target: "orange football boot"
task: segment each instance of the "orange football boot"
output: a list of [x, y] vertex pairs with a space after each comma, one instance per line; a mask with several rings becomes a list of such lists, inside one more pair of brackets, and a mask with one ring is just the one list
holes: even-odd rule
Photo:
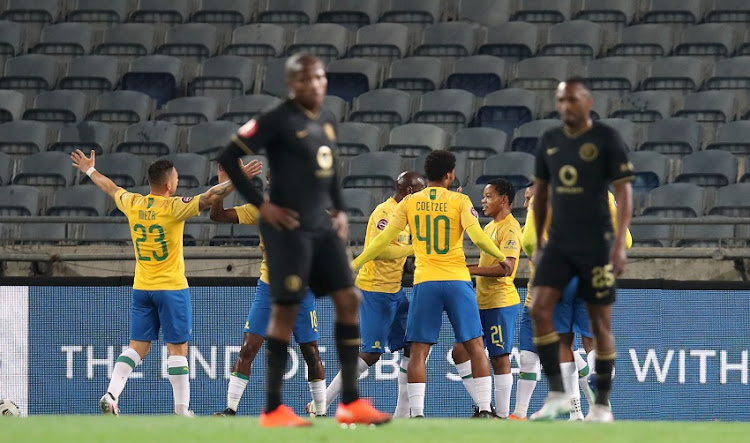
[[364, 399], [359, 399], [351, 403], [339, 405], [336, 412], [336, 420], [342, 424], [372, 424], [377, 425], [386, 423], [391, 420], [391, 415], [386, 413], [381, 413], [370, 404], [370, 402]]
[[270, 413], [263, 412], [260, 417], [260, 425], [263, 427], [303, 427], [312, 426], [313, 423], [296, 415], [292, 409], [285, 405], [281, 405], [272, 412]]
[[526, 421], [529, 419], [526, 417], [519, 417], [515, 415], [511, 414], [508, 418], [509, 420], [516, 421]]

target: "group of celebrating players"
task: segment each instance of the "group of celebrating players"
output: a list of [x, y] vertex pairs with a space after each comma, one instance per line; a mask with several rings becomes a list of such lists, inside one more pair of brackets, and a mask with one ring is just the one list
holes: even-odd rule
[[[118, 358], [100, 408], [104, 413], [119, 414], [118, 399], [132, 370], [145, 358], [160, 329], [168, 348], [168, 376], [173, 389], [175, 414], [191, 416], [187, 353], [192, 317], [182, 249], [184, 221], [210, 206], [212, 221], [259, 225], [263, 258], [257, 291], [244, 330], [243, 344], [229, 381], [226, 410], [215, 415], [235, 415], [250, 374], [251, 365], [262, 344], [266, 344], [266, 405], [259, 422], [266, 427], [308, 426], [313, 424], [282, 404], [281, 391], [290, 338], [293, 333], [308, 366], [308, 379], [312, 400], [306, 408], [312, 415], [323, 416], [339, 393], [342, 397], [335, 416], [340, 423], [384, 424], [392, 418], [358, 397], [358, 376], [378, 361], [384, 350], [403, 351], [398, 378], [398, 400], [394, 417], [425, 417], [426, 362], [431, 346], [437, 342], [445, 311], [456, 335], [452, 355], [463, 384], [475, 403], [475, 417], [525, 420], [541, 363], [551, 388], [543, 407], [529, 418], [545, 420], [569, 413], [572, 420], [582, 420], [579, 383], [591, 405], [586, 421], [612, 422], [609, 395], [615, 355], [610, 316], [615, 296], [615, 278], [624, 272], [631, 206], [632, 165], [627, 161], [625, 145], [615, 130], [590, 120], [591, 96], [579, 78], [563, 82], [557, 90], [557, 106], [564, 124], [540, 137], [533, 187], [527, 188], [524, 205], [530, 207], [523, 231], [512, 213], [515, 190], [508, 180], [494, 179], [483, 189], [482, 210], [492, 220], [482, 229], [470, 198], [449, 188], [455, 180], [455, 157], [449, 151], [434, 151], [426, 158], [424, 174], [406, 171], [398, 177], [394, 195], [375, 208], [368, 222], [364, 251], [350, 264], [345, 251], [348, 223], [334, 166], [336, 120], [321, 107], [328, 83], [322, 62], [313, 56], [299, 54], [288, 58], [286, 68], [290, 99], [241, 127], [219, 158], [219, 184], [196, 197], [175, 197], [179, 175], [170, 161], [158, 160], [148, 167], [149, 196], [127, 192], [96, 171], [94, 153], [73, 152], [73, 164], [113, 199], [129, 220], [137, 259], [130, 316], [130, 345]], [[335, 306], [335, 337], [341, 370], [327, 387], [317, 344], [318, 337], [314, 295], [330, 294]], [[515, 412], [509, 413], [513, 378], [510, 359], [521, 301], [514, 282], [522, 248], [536, 266], [522, 313], [519, 343], [521, 353]], [[265, 166], [253, 161], [245, 165], [238, 159], [265, 147], [273, 178], [267, 198], [250, 182]], [[402, 268], [408, 255], [415, 255], [414, 287], [410, 303], [401, 288]], [[481, 250], [478, 264], [467, 265], [463, 249], [464, 231]], [[235, 188], [249, 203], [225, 210], [223, 200]], [[590, 363], [572, 349], [575, 331], [583, 336]], [[595, 366], [594, 393], [588, 387], [589, 363]], [[360, 269], [355, 282], [351, 271]], [[614, 197], [606, 188], [613, 183]]]

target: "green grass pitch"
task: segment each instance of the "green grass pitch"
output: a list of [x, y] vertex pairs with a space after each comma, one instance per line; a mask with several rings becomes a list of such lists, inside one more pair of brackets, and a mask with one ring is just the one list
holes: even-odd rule
[[646, 422], [622, 421], [607, 425], [578, 423], [569, 423], [564, 421], [541, 423], [454, 419], [399, 420], [374, 429], [362, 426], [355, 429], [341, 429], [333, 418], [317, 419], [313, 428], [299, 429], [264, 429], [259, 426], [257, 418], [246, 417], [226, 418], [200, 417], [193, 419], [169, 416], [130, 416], [124, 417], [78, 416], [36, 416], [24, 418], [0, 418], [0, 440], [8, 442], [104, 442], [111, 443], [180, 442], [247, 442], [251, 443], [324, 442], [388, 443], [401, 441], [413, 443], [430, 442], [472, 443], [500, 441], [518, 443], [526, 442], [567, 441], [576, 443], [597, 442], [635, 442], [639, 443], [658, 442], [703, 442], [710, 441], [723, 443], [747, 441], [750, 430], [750, 423], [722, 422]]

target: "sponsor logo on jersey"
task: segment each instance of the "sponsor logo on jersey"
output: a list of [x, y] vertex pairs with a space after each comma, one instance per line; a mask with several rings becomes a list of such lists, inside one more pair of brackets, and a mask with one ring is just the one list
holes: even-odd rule
[[381, 219], [377, 222], [376, 226], [378, 230], [382, 231], [386, 228], [388, 224], [388, 220], [386, 219]]
[[257, 131], [257, 124], [255, 119], [251, 119], [242, 126], [238, 131], [238, 133], [241, 137], [248, 138], [252, 137]]
[[195, 198], [193, 197], [182, 197], [181, 200], [184, 203], [189, 203]]

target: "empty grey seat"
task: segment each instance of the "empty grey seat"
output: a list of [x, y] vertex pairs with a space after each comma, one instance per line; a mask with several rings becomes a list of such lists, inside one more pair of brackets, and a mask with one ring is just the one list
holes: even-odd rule
[[356, 33], [354, 42], [350, 47], [348, 53], [349, 57], [361, 57], [374, 59], [384, 63], [389, 63], [394, 60], [406, 56], [409, 45], [409, 31], [407, 27], [403, 25], [395, 23], [377, 23], [360, 28]]
[[347, 105], [345, 101], [341, 98], [336, 96], [330, 95], [326, 95], [322, 104], [322, 109], [329, 111], [334, 117], [338, 121], [342, 121], [347, 113]]
[[3, 186], [9, 183], [12, 177], [13, 167], [13, 162], [10, 156], [4, 153], [0, 152], [0, 186]]
[[245, 0], [201, 0], [196, 10], [191, 13], [190, 20], [191, 22], [212, 24], [216, 26], [225, 26], [231, 29], [241, 26], [250, 20], [255, 8], [255, 2], [249, 2]]
[[349, 216], [362, 216], [369, 217], [376, 204], [375, 199], [371, 192], [366, 189], [348, 188], [342, 190], [342, 198], [344, 205], [344, 209]]
[[623, 56], [632, 57], [641, 60], [650, 60], [668, 55], [672, 48], [674, 40], [673, 32], [668, 26], [659, 24], [640, 24], [624, 28], [621, 32], [619, 42], [612, 47], [609, 52], [609, 56]]
[[699, 59], [691, 57], [679, 56], [661, 58], [654, 62], [651, 67], [651, 71], [649, 75], [642, 83], [642, 89], [649, 90], [674, 90], [687, 92], [696, 90], [701, 87], [708, 75], [709, 66]]
[[629, 153], [629, 158], [633, 166], [633, 170], [635, 177], [633, 184], [633, 190], [637, 193], [646, 193], [665, 184], [669, 175], [670, 165], [669, 159], [665, 156], [656, 152], [642, 151]]
[[354, 222], [350, 223], [349, 238], [349, 246], [363, 246], [365, 241], [366, 234], [367, 228], [367, 223], [361, 223]]
[[734, 28], [730, 25], [715, 23], [705, 23], [699, 25], [688, 27], [683, 31], [681, 42], [674, 49], [674, 54], [679, 55], [699, 57], [705, 57], [710, 61], [730, 56], [733, 54], [738, 42], [738, 37]]
[[701, 151], [685, 156], [682, 160], [682, 170], [675, 178], [675, 182], [682, 183], [691, 183], [699, 186], [716, 188], [736, 183], [738, 162], [737, 158], [729, 152], [717, 150], [710, 150], [706, 151]]
[[645, 123], [657, 121], [663, 118], [667, 118], [673, 114], [675, 109], [675, 97], [669, 91], [640, 91], [628, 94], [623, 97], [621, 108], [611, 115], [616, 118], [624, 118], [639, 123]]
[[571, 0], [520, 0], [518, 10], [511, 16], [511, 20], [538, 23], [558, 23], [568, 20], [571, 15]]
[[547, 130], [561, 126], [561, 121], [558, 119], [541, 119], [529, 122], [522, 125], [517, 129], [517, 134], [514, 138], [511, 144], [512, 151], [515, 151], [532, 154], [536, 152], [537, 141]]
[[94, 50], [94, 54], [115, 56], [124, 62], [130, 61], [132, 59], [150, 54], [154, 51], [155, 45], [155, 30], [152, 25], [143, 23], [124, 23], [113, 27], [107, 30], [104, 35], [103, 40]]
[[5, 59], [13, 57], [22, 52], [24, 48], [24, 34], [22, 24], [5, 20], [0, 20], [0, 59], [4, 64]]
[[58, 89], [72, 89], [90, 92], [95, 92], [99, 93], [113, 90], [117, 85], [119, 80], [117, 59], [111, 56], [95, 55], [90, 55], [73, 59], [68, 65], [66, 73], [60, 80], [58, 85]]
[[156, 53], [166, 55], [185, 58], [193, 62], [199, 62], [210, 57], [215, 53], [218, 46], [218, 34], [216, 29], [213, 25], [205, 23], [185, 23], [187, 24], [178, 25], [171, 27], [167, 30], [165, 42], [157, 48]]
[[466, 154], [468, 159], [472, 160], [484, 159], [492, 155], [500, 153], [505, 151], [508, 143], [508, 138], [507, 134], [499, 130], [491, 128], [466, 128], [458, 131], [454, 134], [452, 140], [448, 149], [452, 152], [461, 152]]
[[262, 93], [284, 98], [288, 96], [289, 90], [286, 84], [285, 64], [286, 60], [285, 58], [281, 58], [277, 59], [270, 59], [266, 65], [263, 76]]
[[704, 18], [705, 22], [744, 24], [750, 22], [750, 4], [742, 0], [714, 0], [709, 6]]
[[317, 20], [320, 23], [334, 23], [345, 26], [349, 29], [353, 30], [376, 22], [380, 12], [380, 6], [379, 2], [375, 2], [355, 0], [329, 0], [323, 10], [319, 12]]
[[479, 28], [476, 24], [465, 22], [444, 22], [429, 26], [423, 31], [421, 41], [414, 50], [414, 55], [421, 56], [446, 57], [465, 57], [474, 53], [476, 48], [477, 36]]
[[507, 135], [512, 135], [516, 128], [535, 119], [539, 115], [541, 107], [541, 100], [535, 93], [519, 88], [508, 88], [488, 94], [477, 112], [477, 125], [484, 127], [490, 127], [504, 131]]
[[474, 209], [478, 212], [482, 212], [482, 206], [483, 192], [486, 184], [471, 184], [463, 187], [462, 193], [466, 194], [471, 199]]
[[57, 22], [61, 15], [62, 9], [60, 0], [9, 0], [6, 4], [4, 11], [0, 14], [0, 19], [23, 23], [26, 36], [25, 39], [30, 45], [37, 42], [41, 28], [49, 24]]
[[26, 107], [26, 99], [24, 95], [14, 90], [0, 90], [0, 123], [3, 123], [11, 121], [20, 120]]
[[87, 97], [82, 91], [66, 90], [55, 90], [53, 91], [45, 92], [38, 95], [33, 102], [33, 106], [24, 113], [23, 118], [29, 120], [41, 121], [53, 124], [74, 123], [81, 120], [85, 117], [87, 109]]
[[176, 96], [176, 89], [182, 84], [183, 64], [179, 58], [166, 55], [149, 55], [132, 60], [128, 68], [128, 72], [123, 75], [121, 81], [121, 89], [143, 92], [156, 100], [157, 106], [161, 106]]
[[12, 155], [28, 155], [44, 151], [47, 145], [48, 133], [48, 128], [45, 123], [34, 121], [14, 121], [0, 124], [0, 151]]
[[80, 121], [82, 122], [67, 124], [61, 127], [57, 141], [48, 146], [50, 151], [61, 151], [68, 154], [80, 148], [85, 154], [92, 150], [100, 155], [111, 151], [113, 136], [111, 127], [105, 123], [93, 121]]
[[0, 187], [0, 216], [29, 216], [38, 215], [40, 206], [39, 203], [39, 190], [31, 186], [19, 185], [13, 185], [9, 186], [4, 186]]
[[706, 89], [735, 90], [741, 90], [743, 94], [750, 86], [750, 56], [739, 56], [719, 61], [713, 65], [713, 73], [706, 83]]
[[642, 215], [647, 215], [665, 217], [697, 217], [703, 214], [705, 192], [703, 188], [692, 184], [684, 183], [675, 183], [673, 184], [665, 185], [655, 189], [649, 193], [648, 204], [644, 209]]
[[[146, 165], [142, 158], [134, 154], [121, 152], [105, 155], [97, 159], [97, 170], [111, 179], [116, 184], [121, 187], [128, 189], [144, 184], [144, 180], [146, 171]], [[85, 184], [92, 182], [89, 177], [82, 175], [80, 183]]]
[[515, 78], [509, 84], [510, 87], [521, 88], [532, 90], [555, 90], [560, 82], [566, 79], [576, 75], [582, 74], [580, 66], [571, 63], [567, 60], [561, 57], [539, 56], [520, 61], [517, 65]]
[[124, 137], [124, 141], [117, 146], [116, 151], [138, 155], [159, 156], [169, 155], [177, 150], [178, 128], [175, 124], [165, 121], [141, 121], [127, 127]]
[[381, 148], [383, 151], [394, 152], [404, 157], [416, 157], [423, 153], [446, 148], [447, 146], [448, 135], [444, 130], [437, 126], [429, 124], [419, 123], [410, 123], [393, 128], [390, 133], [387, 144]]
[[630, 120], [619, 118], [608, 118], [606, 119], [600, 119], [599, 123], [604, 124], [616, 130], [622, 138], [630, 152], [634, 151], [639, 146], [642, 134], [639, 127]]
[[55, 244], [66, 240], [66, 223], [25, 223], [20, 226], [20, 229], [18, 241], [23, 243]]
[[329, 23], [320, 23], [298, 27], [294, 33], [293, 43], [287, 49], [287, 56], [300, 52], [310, 53], [320, 58], [326, 62], [342, 57], [346, 54], [346, 50], [348, 41], [348, 34], [346, 28], [340, 25]]
[[88, 23], [97, 26], [105, 27], [124, 22], [127, 18], [128, 4], [128, 0], [109, 0], [105, 3], [98, 0], [77, 0], [73, 9], [68, 12], [67, 21], [72, 22]]
[[639, 150], [647, 150], [659, 152], [666, 155], [682, 155], [689, 154], [698, 150], [701, 147], [703, 131], [701, 125], [691, 119], [683, 118], [670, 118], [656, 121], [648, 126], [645, 142], [640, 146]]
[[318, 8], [316, 0], [266, 0], [265, 5], [262, 5], [258, 14], [257, 18], [258, 22], [269, 23], [288, 24], [301, 25], [313, 23], [317, 15]]
[[440, 19], [441, 9], [441, 4], [440, 0], [387, 0], [383, 8], [379, 21], [383, 22], [400, 23], [410, 25], [415, 25], [424, 26], [433, 24]]
[[266, 112], [280, 104], [283, 101], [277, 97], [261, 94], [255, 94], [236, 97], [229, 102], [227, 106], [227, 111], [221, 117], [222, 120], [227, 120], [239, 125], [243, 124], [262, 113]]
[[476, 55], [467, 57], [457, 60], [454, 66], [453, 71], [446, 80], [446, 88], [467, 90], [477, 97], [483, 97], [492, 92], [502, 89], [505, 83], [507, 71], [506, 62], [501, 58], [495, 56], [485, 55]]
[[477, 183], [487, 183], [491, 180], [497, 178], [503, 178], [511, 182], [516, 189], [524, 188], [531, 184], [531, 180], [534, 172], [534, 167], [535, 159], [534, 155], [523, 152], [505, 152], [487, 158], [484, 162], [482, 174], [477, 180]]
[[[470, 177], [470, 169], [468, 166], [468, 159], [466, 153], [454, 153], [456, 161], [455, 172], [455, 177], [454, 181], [449, 188], [455, 190], [459, 187], [468, 185]], [[415, 160], [413, 170], [419, 172], [420, 174], [424, 174], [425, 170], [424, 166], [429, 153], [426, 152], [419, 155]]]
[[93, 31], [91, 25], [84, 23], [58, 23], [58, 24], [47, 26], [42, 29], [40, 42], [31, 48], [30, 52], [69, 58], [90, 53], [92, 48], [92, 35]]
[[641, 20], [645, 23], [686, 24], [694, 24], [699, 22], [703, 13], [701, 0], [651, 0], [648, 10], [644, 14]]
[[617, 95], [621, 95], [637, 89], [645, 74], [644, 68], [637, 60], [627, 57], [612, 56], [595, 60], [588, 64], [586, 70], [586, 82], [589, 88], [596, 91], [611, 92]]
[[349, 58], [331, 61], [326, 67], [328, 82], [327, 94], [340, 97], [349, 103], [356, 97], [377, 87], [380, 76], [380, 65], [376, 62], [368, 59], [358, 58]]
[[145, 94], [135, 91], [112, 91], [99, 96], [95, 105], [92, 110], [85, 119], [99, 121], [110, 123], [132, 124], [140, 121], [147, 120], [151, 112], [153, 105], [151, 98]]
[[[655, 223], [653, 224], [631, 224], [630, 229], [633, 239], [633, 247], [670, 247], [673, 239], [672, 230], [673, 225], [666, 223]], [[642, 220], [653, 219], [655, 221], [659, 218], [657, 217], [642, 216], [638, 218]]]
[[0, 89], [12, 89], [29, 94], [34, 94], [46, 90], [53, 89], [57, 81], [58, 74], [57, 69], [57, 59], [52, 56], [40, 54], [27, 54], [9, 59], [5, 64], [5, 71], [4, 76], [0, 78]]
[[342, 185], [345, 188], [366, 188], [379, 189], [382, 191], [391, 191], [395, 185], [395, 179], [401, 172], [401, 156], [390, 152], [373, 152], [359, 155], [351, 159], [349, 173], [343, 178]]
[[376, 89], [361, 95], [354, 100], [353, 105], [353, 110], [349, 117], [350, 121], [357, 122], [370, 123], [389, 130], [393, 127], [399, 125], [406, 123], [409, 119], [411, 106], [411, 98], [408, 93], [397, 89]]
[[52, 205], [47, 210], [47, 215], [54, 216], [65, 216], [69, 217], [78, 216], [102, 216], [106, 215], [106, 210], [109, 198], [106, 194], [102, 192], [94, 185], [80, 185], [60, 189], [55, 192]]
[[338, 125], [337, 139], [338, 155], [350, 157], [356, 156], [360, 154], [377, 151], [380, 145], [382, 135], [381, 130], [378, 126], [372, 124], [357, 122], [346, 122]]
[[125, 245], [132, 242], [130, 227], [128, 223], [124, 221], [120, 223], [87, 223], [82, 225], [82, 229], [80, 243], [85, 244], [98, 244], [121, 245]]
[[140, 23], [154, 23], [177, 24], [185, 22], [189, 18], [193, 3], [189, 0], [139, 0], [137, 7], [131, 14], [130, 21]]
[[[715, 248], [722, 247], [740, 247], [744, 246], [744, 241], [735, 238], [735, 226], [732, 224], [720, 224], [717, 219], [717, 224], [701, 225], [684, 225], [679, 227], [675, 247], [711, 247]], [[705, 219], [709, 219], [713, 217], [702, 217]]]
[[512, 62], [519, 61], [534, 56], [538, 51], [540, 45], [539, 36], [539, 30], [537, 25], [525, 22], [510, 22], [499, 25], [489, 27], [486, 33], [486, 40], [479, 46], [478, 53], [481, 54], [497, 56]]
[[265, 60], [270, 58], [279, 57], [284, 54], [286, 46], [286, 36], [284, 28], [281, 26], [267, 23], [254, 23], [235, 29], [232, 34], [232, 41], [224, 50], [225, 54], [249, 57], [259, 60]]
[[172, 161], [176, 170], [178, 171], [179, 179], [179, 186], [183, 188], [194, 188], [205, 185], [208, 180], [208, 157], [193, 153], [179, 153], [160, 158]]
[[721, 91], [713, 90], [711, 91], [703, 91], [691, 94], [686, 97], [684, 103], [683, 108], [675, 114], [675, 116], [692, 118], [699, 122], [727, 122], [735, 119], [738, 112], [738, 105], [736, 95], [728, 91]]
[[225, 103], [235, 97], [244, 95], [252, 90], [255, 82], [255, 75], [256, 67], [250, 60], [244, 57], [227, 55], [210, 58], [201, 63], [197, 76], [190, 81], [188, 88], [189, 95], [209, 96]]
[[573, 20], [557, 24], [549, 28], [547, 43], [541, 48], [540, 55], [564, 57], [572, 61], [579, 61], [585, 64], [598, 57], [601, 52], [604, 41], [604, 33], [601, 27], [595, 23], [583, 20]]
[[211, 121], [215, 120], [218, 114], [218, 102], [214, 99], [210, 97], [180, 97], [172, 100], [166, 104], [157, 119], [171, 122], [179, 126], [196, 125], [207, 121]]
[[709, 208], [708, 213], [710, 215], [734, 217], [750, 217], [750, 183], [739, 183], [723, 187], [718, 190], [716, 194], [715, 204]]
[[443, 89], [441, 90], [429, 92], [419, 97], [417, 105], [417, 110], [412, 117], [412, 121], [416, 123], [427, 123], [435, 125], [443, 129], [448, 132], [452, 133], [467, 126], [471, 122], [474, 110], [474, 96], [470, 92], [459, 89]]
[[13, 180], [14, 184], [38, 186], [57, 187], [64, 187], [72, 184], [75, 178], [76, 170], [70, 166], [70, 155], [60, 152], [40, 152], [23, 158], [19, 171], [15, 176]]
[[193, 126], [189, 129], [187, 141], [187, 147], [189, 152], [206, 155], [207, 154], [213, 154], [224, 149], [228, 143], [232, 135], [236, 134], [240, 126], [234, 122], [228, 121], [212, 121]]
[[411, 57], [397, 60], [391, 62], [390, 71], [387, 77], [383, 83], [383, 88], [393, 88], [407, 91], [422, 92], [428, 92], [440, 88], [443, 78], [442, 64], [439, 58], [432, 57]]
[[581, 9], [574, 15], [574, 19], [587, 20], [597, 23], [601, 26], [610, 31], [619, 31], [633, 21], [637, 8], [637, 4], [633, 2], [625, 0], [584, 0]]
[[487, 26], [500, 25], [509, 21], [512, 5], [508, 2], [498, 2], [494, 0], [460, 0], [458, 3], [458, 19], [478, 23]]
[[746, 155], [750, 154], [750, 121], [745, 120], [743, 121], [736, 121], [728, 123], [719, 127], [715, 140], [707, 145], [704, 149], [718, 149], [727, 151], [739, 155]]

